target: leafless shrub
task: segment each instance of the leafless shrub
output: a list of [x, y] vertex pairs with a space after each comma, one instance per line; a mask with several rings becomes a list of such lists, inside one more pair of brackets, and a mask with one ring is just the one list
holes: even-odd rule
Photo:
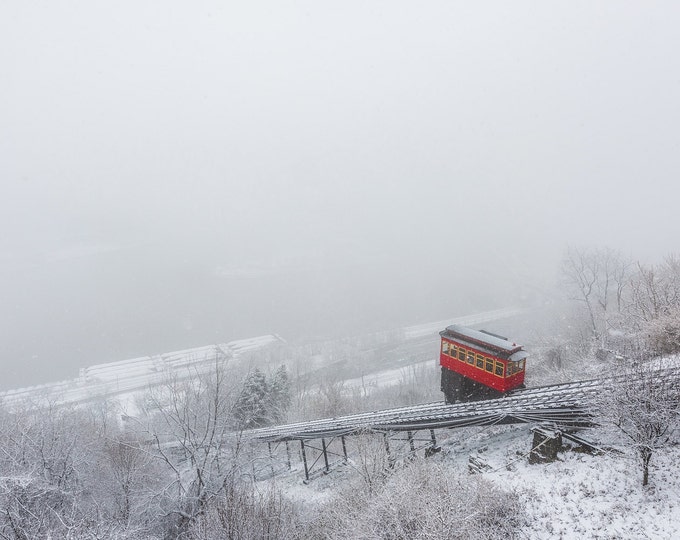
[[273, 483], [257, 489], [252, 483], [232, 478], [220, 497], [212, 501], [210, 507], [191, 526], [185, 536], [189, 540], [211, 540], [217, 538], [225, 538], [243, 540], [256, 540], [265, 538], [282, 540], [295, 537], [299, 517], [295, 505], [285, 498]]
[[378, 491], [384, 484], [387, 478], [389, 466], [388, 456], [385, 447], [385, 443], [381, 434], [371, 433], [366, 433], [354, 436], [352, 442], [356, 448], [355, 456], [353, 460], [354, 465], [354, 469], [363, 484], [360, 489], [367, 492], [370, 495]]
[[497, 539], [517, 538], [524, 519], [522, 508], [513, 494], [502, 491], [480, 477], [457, 476], [447, 467], [439, 463], [417, 460], [391, 477], [377, 493], [371, 494], [367, 491], [358, 491], [355, 487], [342, 493], [319, 511], [320, 518], [306, 527], [307, 538], [343, 539], [348, 538], [383, 539]]
[[649, 349], [656, 354], [661, 355], [674, 354], [680, 352], [680, 307], [674, 307], [669, 310], [655, 319], [647, 322], [643, 325], [643, 332]]

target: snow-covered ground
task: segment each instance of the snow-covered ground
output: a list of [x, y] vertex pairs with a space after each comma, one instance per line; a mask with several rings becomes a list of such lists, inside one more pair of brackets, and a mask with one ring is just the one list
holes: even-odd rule
[[[518, 426], [514, 428], [498, 428], [498, 434], [491, 430], [464, 440], [457, 438], [446, 445], [453, 450], [450, 458], [461, 468], [468, 452], [483, 456], [493, 471], [484, 475], [500, 487], [516, 491], [529, 517], [527, 537], [534, 539], [582, 539], [586, 538], [619, 539], [680, 539], [680, 478], [677, 474], [677, 464], [680, 457], [680, 448], [673, 447], [657, 452], [653, 459], [649, 487], [641, 487], [642, 474], [640, 464], [630, 455], [609, 454], [597, 456], [571, 451], [562, 452], [555, 463], [530, 465], [526, 458], [531, 442], [527, 427]], [[599, 429], [583, 431], [582, 436], [589, 440], [621, 443], [615, 432]]]
[[393, 369], [384, 370], [377, 372], [368, 374], [361, 377], [345, 380], [344, 389], [348, 391], [357, 388], [362, 388], [367, 394], [372, 389], [379, 388], [383, 388], [396, 385], [406, 381], [413, 370], [428, 366], [438, 366], [439, 359], [435, 357], [431, 359], [406, 366]]
[[[527, 519], [519, 538], [543, 540], [554, 539], [633, 539], [668, 540], [680, 538], [680, 477], [677, 473], [677, 464], [680, 459], [680, 446], [657, 451], [652, 460], [649, 486], [642, 488], [640, 465], [630, 455], [606, 454], [598, 456], [567, 449], [559, 453], [557, 462], [532, 465], [527, 461], [533, 438], [529, 425], [515, 425], [464, 429], [438, 432], [442, 452], [432, 459], [441, 460], [459, 475], [469, 476], [468, 461], [471, 456], [481, 457], [491, 469], [481, 475], [516, 498], [525, 510]], [[278, 478], [277, 483], [290, 498], [308, 506], [310, 512], [331, 499], [339, 485], [352, 473], [351, 466], [334, 469], [330, 474], [318, 476], [307, 484], [303, 483], [300, 467]], [[588, 440], [609, 443], [620, 442], [615, 432], [597, 428], [582, 431], [580, 435]]]

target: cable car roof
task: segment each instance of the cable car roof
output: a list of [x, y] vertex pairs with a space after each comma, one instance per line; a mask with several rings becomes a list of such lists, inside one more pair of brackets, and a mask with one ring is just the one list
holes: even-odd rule
[[452, 325], [447, 327], [444, 331], [440, 332], [440, 335], [445, 338], [458, 339], [472, 344], [508, 354], [512, 354], [521, 351], [522, 346], [512, 342], [500, 336], [486, 332], [475, 330], [459, 325]]

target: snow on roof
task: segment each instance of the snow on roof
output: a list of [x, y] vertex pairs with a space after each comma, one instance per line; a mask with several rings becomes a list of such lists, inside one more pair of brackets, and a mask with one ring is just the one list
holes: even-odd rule
[[440, 332], [440, 336], [456, 339], [460, 339], [495, 350], [511, 354], [515, 353], [521, 350], [522, 346], [501, 337], [493, 334], [471, 329], [460, 325], [452, 325], [447, 327], [444, 331]]
[[509, 360], [516, 362], [523, 359], [525, 359], [530, 355], [525, 351], [521, 350], [509, 356]]

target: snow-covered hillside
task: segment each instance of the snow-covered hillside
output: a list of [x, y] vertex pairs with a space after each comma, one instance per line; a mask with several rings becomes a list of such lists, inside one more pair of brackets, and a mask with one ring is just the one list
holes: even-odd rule
[[[430, 459], [443, 465], [455, 477], [472, 480], [468, 465], [471, 455], [487, 464], [489, 471], [473, 475], [486, 480], [516, 499], [523, 511], [522, 524], [518, 538], [545, 540], [558, 539], [571, 540], [594, 539], [639, 539], [668, 540], [680, 538], [680, 477], [677, 473], [677, 463], [680, 458], [680, 447], [672, 447], [654, 457], [650, 486], [642, 489], [640, 467], [631, 455], [612, 453], [593, 455], [565, 447], [555, 462], [532, 465], [527, 460], [532, 441], [530, 427], [525, 425], [465, 429], [451, 431], [441, 439], [442, 452]], [[322, 511], [324, 504], [335, 504], [334, 497], [343, 492], [343, 484], [349, 484], [361, 463], [352, 461], [349, 466], [336, 468], [327, 475], [318, 476], [306, 485], [302, 483], [300, 469], [279, 477], [276, 482], [290, 497], [306, 507], [308, 512]], [[582, 435], [590, 440], [614, 446], [620, 441], [614, 432], [599, 428], [585, 431]], [[406, 463], [392, 473], [396, 479], [410, 463]], [[474, 519], [476, 509], [470, 508], [469, 518]], [[384, 489], [389, 490], [393, 487], [388, 480]], [[400, 497], [395, 493], [395, 501]], [[418, 504], [414, 495], [414, 505]]]

